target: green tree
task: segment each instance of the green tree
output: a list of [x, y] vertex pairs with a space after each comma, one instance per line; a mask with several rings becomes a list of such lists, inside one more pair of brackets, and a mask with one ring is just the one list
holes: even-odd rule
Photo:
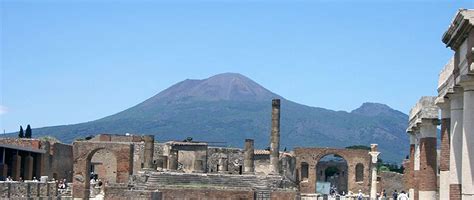
[[30, 126], [28, 123], [25, 133], [25, 137], [27, 138], [31, 138], [32, 136], [32, 131]]
[[24, 131], [21, 125], [20, 128], [20, 129], [18, 137], [20, 138], [24, 138]]

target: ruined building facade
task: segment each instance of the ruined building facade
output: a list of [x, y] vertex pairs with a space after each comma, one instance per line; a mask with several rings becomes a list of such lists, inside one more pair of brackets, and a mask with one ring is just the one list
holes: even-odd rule
[[[461, 199], [474, 199], [474, 76], [474, 10], [461, 9], [457, 12], [455, 17], [442, 38], [443, 43], [454, 51], [454, 55], [441, 71], [438, 83], [438, 97], [422, 97], [410, 112], [410, 124], [407, 130], [410, 138], [410, 154], [409, 159], [406, 163], [407, 169], [405, 180], [406, 185], [414, 199], [450, 199], [454, 200]], [[440, 124], [440, 150], [439, 156], [436, 149], [437, 129]]]

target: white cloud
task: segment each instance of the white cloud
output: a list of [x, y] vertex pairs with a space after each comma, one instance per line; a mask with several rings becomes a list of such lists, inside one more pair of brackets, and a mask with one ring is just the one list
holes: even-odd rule
[[7, 113], [8, 109], [8, 108], [2, 105], [0, 105], [0, 115], [3, 115]]

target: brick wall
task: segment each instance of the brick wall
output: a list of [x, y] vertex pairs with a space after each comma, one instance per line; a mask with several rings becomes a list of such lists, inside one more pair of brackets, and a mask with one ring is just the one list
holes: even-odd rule
[[449, 165], [450, 159], [449, 161], [450, 153], [450, 119], [442, 119], [441, 122], [441, 139], [440, 150], [441, 148], [440, 157], [440, 170], [443, 171], [449, 171]]

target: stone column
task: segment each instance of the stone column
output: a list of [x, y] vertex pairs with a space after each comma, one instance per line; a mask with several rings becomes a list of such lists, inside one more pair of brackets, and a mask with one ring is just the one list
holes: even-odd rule
[[254, 140], [250, 139], [246, 139], [245, 141], [244, 160], [244, 173], [254, 173]]
[[420, 125], [420, 131], [421, 135], [420, 142], [420, 158], [419, 185], [419, 199], [436, 199], [437, 181], [437, 156], [436, 143], [437, 131], [438, 119], [422, 119], [422, 123]]
[[42, 142], [41, 143], [42, 147], [40, 148], [46, 151], [45, 153], [41, 154], [40, 159], [41, 159], [40, 163], [41, 163], [40, 169], [41, 167], [40, 173], [41, 171], [41, 176], [45, 176], [52, 177], [51, 167], [50, 156], [51, 145], [49, 142], [46, 141]]
[[272, 102], [272, 119], [271, 134], [270, 155], [271, 173], [276, 174], [280, 173], [279, 172], [279, 157], [280, 135], [280, 99], [273, 99]]
[[462, 199], [474, 200], [474, 80], [470, 80], [470, 81], [462, 83], [464, 89], [463, 104], [463, 123], [462, 146], [462, 178], [461, 182], [462, 186], [461, 193], [462, 191]]
[[155, 168], [153, 165], [154, 144], [154, 136], [152, 135], [142, 136], [144, 143], [145, 141], [144, 158], [144, 168], [147, 169], [153, 169]]
[[168, 169], [171, 170], [177, 170], [178, 168], [178, 151], [173, 149], [171, 149], [168, 157]]
[[33, 176], [33, 157], [31, 155], [27, 155], [29, 156], [25, 157], [25, 163], [24, 176], [24, 180], [32, 180]]
[[371, 173], [372, 171], [371, 177], [370, 199], [376, 200], [377, 186], [377, 165], [378, 155], [381, 153], [377, 151], [377, 144], [371, 144], [371, 150], [369, 153], [371, 156]]
[[414, 197], [415, 195], [415, 175], [414, 171], [415, 159], [414, 161], [415, 153], [415, 149], [416, 137], [412, 131], [410, 134], [409, 132], [410, 138], [410, 148], [409, 163], [409, 167], [407, 170], [408, 181], [408, 185], [407, 186], [410, 197]]
[[447, 98], [443, 98], [442, 101], [437, 103], [438, 106], [441, 110], [441, 138], [439, 162], [440, 163], [439, 198], [442, 199], [449, 199], [449, 165], [450, 143], [450, 123], [451, 113], [449, 100]]
[[20, 156], [17, 151], [17, 154], [13, 155], [12, 162], [12, 178], [16, 181], [18, 181], [20, 177], [21, 169], [21, 156]]
[[451, 200], [461, 200], [461, 188], [462, 156], [462, 138], [463, 116], [463, 94], [461, 88], [455, 88], [455, 92], [449, 95], [450, 100], [451, 114], [451, 121], [450, 128], [451, 132], [450, 143], [450, 158], [449, 160], [450, 164], [449, 168], [450, 170], [449, 174], [450, 180], [450, 187], [449, 194]]
[[0, 164], [0, 176], [7, 177], [8, 167], [8, 165], [6, 164]]

